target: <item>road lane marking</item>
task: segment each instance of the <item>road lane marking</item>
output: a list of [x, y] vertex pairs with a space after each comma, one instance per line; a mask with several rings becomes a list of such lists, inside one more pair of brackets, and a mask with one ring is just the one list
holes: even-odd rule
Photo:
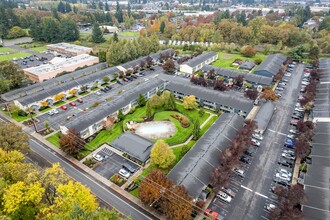
[[276, 131], [269, 129], [268, 130], [268, 131], [280, 134], [281, 135], [286, 135], [284, 136], [288, 135], [281, 132]]
[[241, 186], [241, 187], [251, 192], [253, 192], [253, 190], [249, 188], [242, 185]]
[[265, 198], [268, 199], [268, 196], [262, 194], [257, 192], [255, 192], [255, 194]]

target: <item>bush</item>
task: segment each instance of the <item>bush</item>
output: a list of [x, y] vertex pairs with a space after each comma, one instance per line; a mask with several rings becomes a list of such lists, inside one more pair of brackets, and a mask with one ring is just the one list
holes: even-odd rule
[[121, 186], [126, 182], [126, 180], [122, 178], [119, 174], [115, 174], [110, 178], [110, 182], [111, 181], [116, 184], [116, 185]]
[[92, 106], [92, 107], [96, 107], [100, 104], [102, 103], [100, 102], [94, 102]]
[[199, 113], [200, 118], [201, 117], [205, 114], [205, 110], [202, 108], [200, 108]]
[[260, 65], [262, 63], [262, 59], [255, 59], [254, 61], [256, 65]]
[[256, 50], [253, 46], [246, 45], [248, 46], [243, 46], [240, 51], [241, 54], [247, 57], [251, 57], [255, 56], [257, 51]]
[[96, 163], [94, 159], [93, 161], [93, 158], [88, 158], [82, 163], [91, 168], [93, 168]]
[[17, 110], [19, 111], [17, 112], [19, 116], [23, 116], [24, 117], [28, 115], [24, 110], [20, 109], [21, 110]]
[[182, 127], [185, 128], [189, 127], [190, 123], [188, 118], [186, 116], [182, 115], [180, 118], [180, 122]]

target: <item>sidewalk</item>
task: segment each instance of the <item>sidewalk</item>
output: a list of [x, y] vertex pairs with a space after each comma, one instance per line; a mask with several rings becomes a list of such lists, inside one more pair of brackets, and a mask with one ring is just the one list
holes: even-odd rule
[[253, 120], [255, 117], [260, 108], [260, 106], [258, 106], [254, 105], [252, 109], [248, 115], [247, 114], [246, 120]]
[[27, 132], [28, 134], [32, 136], [45, 145], [60, 155], [64, 157], [69, 161], [75, 166], [79, 168], [89, 174], [91, 178], [94, 178], [102, 183], [106, 186], [109, 187], [126, 199], [129, 200], [137, 205], [141, 208], [149, 212], [155, 216], [160, 219], [166, 219], [157, 212], [153, 209], [149, 207], [145, 207], [140, 200], [135, 197], [119, 187], [99, 174], [80, 162], [76, 159], [67, 155], [58, 148], [47, 141], [41, 135], [37, 133], [32, 129], [21, 124], [17, 122], [13, 119], [6, 115], [1, 112], [0, 113], [0, 114], [11, 122], [17, 125], [18, 126], [22, 127], [23, 131]]

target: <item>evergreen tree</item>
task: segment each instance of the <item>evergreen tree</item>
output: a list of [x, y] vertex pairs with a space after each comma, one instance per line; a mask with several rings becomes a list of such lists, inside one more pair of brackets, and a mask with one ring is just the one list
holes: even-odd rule
[[117, 2], [115, 16], [119, 23], [122, 23], [123, 21], [123, 13], [118, 1]]
[[71, 20], [67, 19], [63, 19], [61, 22], [62, 28], [62, 37], [63, 41], [74, 41], [79, 39], [79, 31], [77, 26], [75, 22]]
[[113, 36], [113, 41], [118, 42], [119, 41], [117, 32], [115, 32]]
[[160, 32], [163, 33], [164, 33], [165, 29], [166, 26], [164, 21], [162, 21], [160, 27]]
[[52, 11], [52, 15], [55, 19], [60, 20], [60, 18], [56, 9], [54, 8], [52, 8], [51, 11]]
[[146, 103], [146, 116], [147, 118], [151, 118], [152, 114], [152, 108], [149, 101]]
[[125, 116], [124, 115], [122, 111], [122, 109], [119, 109], [117, 117], [119, 122], [120, 121], [123, 120]]
[[129, 2], [128, 1], [127, 9], [127, 13], [128, 17], [131, 17], [131, 7]]
[[55, 19], [50, 17], [45, 17], [47, 18], [43, 19], [41, 27], [42, 33], [42, 37], [45, 42], [54, 43], [58, 43], [58, 42], [62, 41], [61, 30], [60, 24], [58, 20]]
[[63, 13], [65, 13], [66, 7], [66, 6], [61, 0], [57, 7], [57, 11]]
[[[105, 6], [105, 11], [110, 11], [108, 3], [106, 1]], [[108, 14], [108, 13], [107, 12], [107, 14]]]
[[193, 131], [192, 130], [193, 139], [196, 140], [199, 138], [200, 134], [200, 126], [199, 119], [195, 119], [197, 120], [195, 121]]
[[5, 8], [0, 4], [0, 38], [4, 38], [6, 37], [10, 27], [9, 26], [9, 20], [7, 16]]
[[146, 100], [143, 94], [140, 94], [137, 101], [139, 107], [142, 107], [146, 105]]
[[94, 23], [92, 33], [92, 41], [95, 43], [100, 43], [105, 42], [105, 40], [103, 36], [103, 34], [97, 23]]
[[167, 109], [170, 110], [176, 110], [176, 105], [175, 98], [173, 94], [174, 93], [170, 93], [169, 100], [168, 98], [167, 105]]
[[69, 3], [66, 3], [65, 6], [65, 13], [68, 13], [72, 11], [71, 7]]

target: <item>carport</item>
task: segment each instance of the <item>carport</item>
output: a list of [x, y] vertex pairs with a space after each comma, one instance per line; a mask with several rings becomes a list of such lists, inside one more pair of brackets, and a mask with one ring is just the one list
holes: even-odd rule
[[257, 133], [262, 134], [264, 133], [267, 128], [270, 121], [274, 113], [275, 109], [275, 105], [271, 102], [265, 102], [260, 108], [254, 119], [257, 123], [258, 128], [256, 130]]

